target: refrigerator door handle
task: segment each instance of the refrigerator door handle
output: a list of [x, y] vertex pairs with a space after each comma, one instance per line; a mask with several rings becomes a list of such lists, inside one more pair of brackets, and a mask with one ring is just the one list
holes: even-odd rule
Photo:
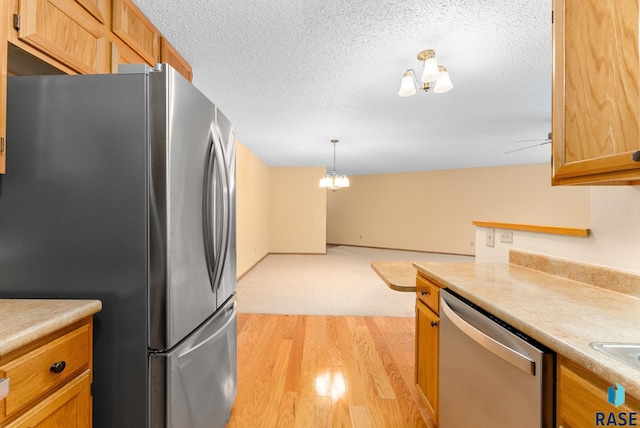
[[[220, 288], [220, 279], [222, 275], [222, 267], [227, 256], [230, 237], [230, 204], [229, 173], [226, 167], [225, 156], [221, 142], [220, 130], [212, 124], [209, 134], [210, 150], [205, 169], [203, 202], [204, 240], [207, 268], [214, 293]], [[214, 217], [220, 213], [220, 220]]]
[[230, 308], [227, 314], [224, 314], [227, 318], [224, 323], [224, 324], [220, 326], [213, 335], [207, 337], [203, 340], [195, 344], [190, 347], [184, 352], [178, 355], [179, 360], [184, 358], [188, 356], [202, 347], [213, 341], [217, 339], [221, 334], [226, 333], [228, 327], [235, 319], [235, 306]]

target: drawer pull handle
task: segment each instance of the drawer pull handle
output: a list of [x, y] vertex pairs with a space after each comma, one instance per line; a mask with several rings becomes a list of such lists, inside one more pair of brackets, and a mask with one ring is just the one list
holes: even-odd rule
[[50, 368], [50, 371], [56, 374], [62, 373], [66, 367], [66, 362], [64, 361], [58, 361], [60, 362], [53, 363]]
[[1, 400], [8, 396], [9, 392], [10, 379], [8, 378], [0, 378], [0, 400]]
[[632, 160], [638, 162], [640, 162], [640, 151], [637, 151], [632, 154]]
[[431, 327], [435, 327], [439, 324], [437, 322], [433, 321], [430, 322], [431, 326]]
[[427, 290], [421, 290], [421, 294], [422, 296], [429, 295], [430, 295], [430, 292]]

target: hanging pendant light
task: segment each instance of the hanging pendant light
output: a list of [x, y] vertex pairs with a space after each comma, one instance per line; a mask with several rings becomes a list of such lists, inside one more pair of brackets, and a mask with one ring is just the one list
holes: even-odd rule
[[320, 179], [319, 188], [327, 188], [335, 192], [341, 188], [349, 187], [350, 185], [348, 176], [342, 175], [337, 175], [335, 166], [336, 162], [336, 143], [339, 141], [336, 139], [332, 139], [331, 142], [334, 146], [333, 151], [333, 169], [331, 174], [327, 175]]

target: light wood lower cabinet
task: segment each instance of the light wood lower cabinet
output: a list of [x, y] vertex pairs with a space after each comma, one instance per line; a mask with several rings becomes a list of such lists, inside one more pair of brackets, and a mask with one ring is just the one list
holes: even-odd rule
[[66, 427], [89, 428], [92, 424], [92, 402], [91, 393], [92, 371], [92, 318], [90, 317], [80, 322], [28, 345], [9, 354], [0, 361], [0, 377], [9, 379], [9, 393], [0, 403], [0, 426], [9, 428], [28, 427]]
[[436, 423], [438, 422], [438, 375], [439, 359], [438, 355], [439, 347], [438, 343], [439, 339], [439, 317], [418, 299], [416, 302], [416, 357], [415, 376], [416, 386], [421, 397], [429, 412]]
[[[608, 402], [608, 389], [615, 386], [599, 377], [593, 373], [562, 356], [558, 356], [557, 375], [557, 410], [558, 426], [565, 428], [575, 428], [601, 426], [616, 426], [629, 425], [629, 413], [635, 412], [636, 424], [640, 423], [640, 401], [626, 394], [626, 402], [617, 408]], [[615, 424], [611, 422], [613, 417]], [[622, 423], [624, 419], [627, 423]]]
[[440, 287], [418, 274], [416, 278], [416, 298], [415, 371], [415, 377], [416, 387], [421, 398], [434, 422], [438, 424], [439, 394], [439, 326], [440, 322], [439, 315], [439, 293]]

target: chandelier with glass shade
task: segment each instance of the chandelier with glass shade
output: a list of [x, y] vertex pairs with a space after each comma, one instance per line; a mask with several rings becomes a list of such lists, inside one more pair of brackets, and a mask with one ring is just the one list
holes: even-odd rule
[[336, 171], [336, 143], [339, 141], [336, 139], [332, 139], [331, 142], [333, 145], [333, 168], [332, 173], [325, 176], [320, 179], [319, 187], [329, 189], [335, 192], [336, 191], [342, 188], [350, 187], [349, 178], [345, 175], [338, 175]]
[[[438, 65], [434, 50], [429, 49], [419, 52], [417, 57], [424, 65], [424, 69], [421, 77], [422, 89], [426, 92], [433, 88], [433, 93], [443, 93], [447, 92], [453, 88], [453, 86], [446, 68]], [[404, 74], [401, 82], [401, 86], [398, 95], [405, 97], [411, 96], [416, 93], [416, 89], [419, 85], [416, 79], [414, 69], [408, 69]]]

